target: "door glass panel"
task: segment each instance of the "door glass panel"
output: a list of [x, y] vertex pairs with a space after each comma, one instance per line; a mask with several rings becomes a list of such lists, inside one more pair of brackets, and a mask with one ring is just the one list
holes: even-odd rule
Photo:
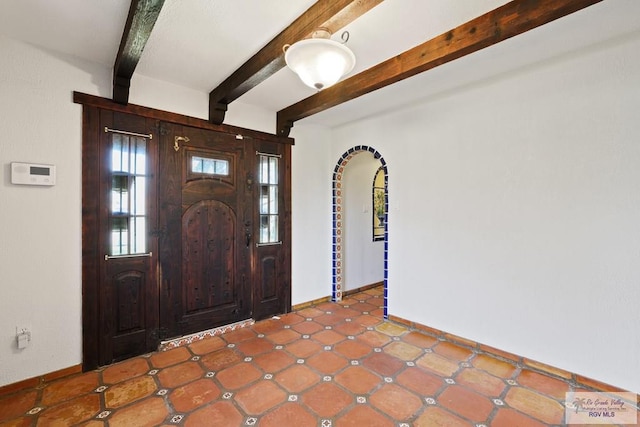
[[229, 163], [227, 160], [208, 158], [193, 156], [191, 162], [191, 171], [194, 173], [198, 173], [210, 175], [218, 175], [229, 176]]
[[147, 193], [147, 181], [146, 177], [147, 161], [147, 140], [143, 137], [112, 133], [111, 167], [111, 209], [110, 216], [111, 238], [110, 255], [123, 255], [145, 253], [147, 246], [146, 240], [147, 209], [146, 205]]
[[278, 206], [278, 176], [279, 158], [274, 156], [259, 154], [258, 178], [259, 190], [259, 203], [258, 201], [260, 219], [259, 244], [279, 243], [279, 238], [278, 221], [279, 217]]
[[126, 218], [122, 217], [112, 217], [110, 222], [111, 230], [111, 240], [112, 242], [111, 255], [115, 255], [124, 254], [128, 253], [128, 223]]

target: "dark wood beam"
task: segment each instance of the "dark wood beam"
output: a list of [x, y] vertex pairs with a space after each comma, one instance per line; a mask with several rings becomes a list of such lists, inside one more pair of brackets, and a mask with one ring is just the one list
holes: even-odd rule
[[113, 77], [113, 100], [124, 105], [128, 103], [130, 84], [131, 78], [139, 61], [145, 46], [164, 3], [164, 0], [132, 0], [123, 34], [114, 66]]
[[224, 119], [228, 104], [232, 102], [284, 67], [285, 65], [283, 50], [284, 44], [291, 44], [310, 36], [317, 28], [324, 27], [334, 33], [383, 1], [381, 0], [319, 0], [226, 79], [217, 87], [210, 92], [209, 99], [209, 119], [212, 123], [221, 124]]
[[277, 115], [277, 134], [287, 137], [294, 122], [371, 92], [485, 48], [600, 2], [601, 0], [514, 0], [502, 6], [366, 70], [279, 111]]

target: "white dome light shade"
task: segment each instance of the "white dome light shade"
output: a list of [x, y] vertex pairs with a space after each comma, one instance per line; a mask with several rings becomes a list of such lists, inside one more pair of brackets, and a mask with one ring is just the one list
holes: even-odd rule
[[344, 75], [350, 72], [353, 68], [355, 64], [355, 57], [352, 51], [342, 44], [332, 40], [323, 38], [313, 38], [299, 41], [289, 47], [285, 53], [285, 61], [289, 67], [295, 72], [306, 85], [317, 90], [321, 90], [334, 84]]

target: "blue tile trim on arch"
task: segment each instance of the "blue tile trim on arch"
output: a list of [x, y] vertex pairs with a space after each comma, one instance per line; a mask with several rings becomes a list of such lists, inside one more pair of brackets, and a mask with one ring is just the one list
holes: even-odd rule
[[332, 180], [332, 282], [332, 301], [341, 301], [343, 293], [342, 272], [343, 268], [342, 263], [342, 244], [341, 240], [342, 232], [342, 198], [341, 194], [342, 182], [342, 174], [345, 167], [351, 158], [362, 152], [369, 152], [373, 154], [374, 158], [378, 159], [381, 163], [384, 174], [385, 192], [387, 200], [385, 202], [386, 209], [384, 223], [384, 276], [383, 280], [384, 294], [384, 300], [383, 315], [386, 320], [388, 316], [388, 212], [388, 174], [387, 163], [380, 153], [375, 148], [365, 145], [358, 145], [347, 150], [338, 160], [334, 169]]

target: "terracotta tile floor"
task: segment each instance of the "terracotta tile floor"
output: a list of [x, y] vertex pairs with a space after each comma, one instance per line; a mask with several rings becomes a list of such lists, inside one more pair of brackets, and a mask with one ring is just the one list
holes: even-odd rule
[[87, 426], [262, 426], [328, 427], [333, 426], [461, 426], [530, 427], [562, 424], [564, 415], [564, 392], [574, 389], [571, 384], [419, 332], [382, 320], [382, 289], [376, 288], [350, 296], [340, 303], [323, 303], [220, 336], [199, 341], [188, 346], [136, 358], [95, 371], [49, 383], [44, 388], [27, 390], [0, 398], [0, 426], [82, 425]]

